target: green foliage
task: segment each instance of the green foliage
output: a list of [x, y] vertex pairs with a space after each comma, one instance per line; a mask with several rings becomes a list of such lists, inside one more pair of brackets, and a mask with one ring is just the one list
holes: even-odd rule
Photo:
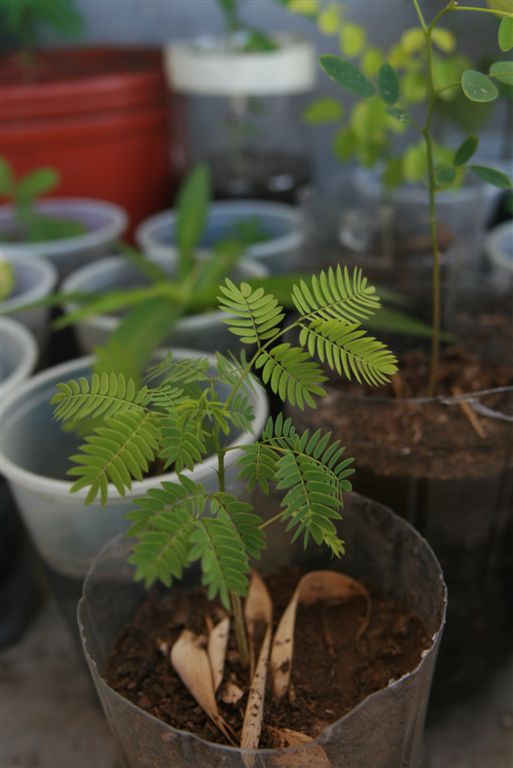
[[74, 36], [82, 34], [84, 26], [82, 16], [74, 9], [72, 0], [0, 0], [0, 18], [4, 21], [6, 31], [16, 38], [20, 46], [26, 50], [35, 46], [40, 28], [47, 27], [59, 35]]
[[320, 65], [327, 75], [339, 85], [351, 92], [365, 98], [372, 96], [375, 92], [375, 88], [368, 78], [353, 65], [337, 56], [331, 55], [324, 55], [320, 57]]
[[0, 259], [0, 301], [3, 301], [11, 295], [15, 286], [15, 280], [14, 271], [11, 264], [9, 262]]
[[513, 49], [513, 17], [504, 17], [500, 24], [498, 34], [498, 41], [501, 52], [507, 52]]
[[[220, 288], [222, 309], [229, 314], [228, 327], [244, 342], [257, 348], [250, 360], [217, 354], [217, 371], [213, 374], [206, 358], [175, 360], [171, 353], [148, 370], [144, 386], [118, 372], [60, 383], [51, 401], [57, 419], [69, 426], [85, 428], [85, 440], [71, 460], [72, 492], [86, 490], [86, 504], [97, 498], [106, 505], [112, 484], [121, 496], [156, 465], [177, 473], [176, 479], [148, 492], [129, 516], [132, 524], [129, 532], [136, 540], [131, 561], [136, 566], [136, 577], [150, 585], [157, 579], [169, 586], [191, 562], [199, 562], [210, 599], [218, 596], [227, 608], [233, 595], [246, 595], [252, 559], [258, 559], [266, 544], [265, 523], [247, 502], [229, 493], [225, 486], [225, 457], [231, 449], [232, 430], [250, 431], [254, 416], [251, 396], [255, 372], [284, 400], [292, 405], [315, 407], [315, 398], [322, 395], [325, 376], [316, 356], [347, 378], [383, 384], [396, 370], [395, 358], [383, 344], [368, 336], [359, 324], [380, 307], [376, 292], [360, 271], [332, 270], [294, 284], [292, 299], [300, 317], [283, 328], [284, 313], [276, 298], [263, 290], [228, 280]], [[320, 431], [297, 434], [290, 418], [269, 419], [259, 441], [239, 446], [238, 469], [249, 490], [257, 484], [268, 494], [271, 486], [284, 493], [279, 519], [294, 538], [327, 546], [336, 557], [345, 551], [334, 524], [340, 519], [344, 493], [349, 491], [352, 459], [345, 458], [341, 442]], [[218, 456], [218, 488], [211, 493], [187, 475], [212, 452]], [[299, 331], [301, 347], [280, 340], [284, 333]], [[220, 397], [221, 388], [228, 389], [228, 397]]]
[[193, 259], [193, 253], [200, 241], [206, 222], [210, 197], [210, 178], [208, 168], [200, 164], [194, 168], [186, 179], [179, 192], [177, 206], [177, 233], [176, 240], [180, 255], [178, 278], [183, 279], [190, 273], [194, 264]]
[[461, 80], [461, 84], [464, 94], [472, 101], [483, 103], [495, 100], [499, 94], [497, 87], [489, 77], [479, 71], [473, 70], [467, 70], [462, 75]]
[[79, 236], [86, 230], [81, 222], [38, 213], [37, 208], [38, 198], [53, 191], [59, 185], [59, 175], [54, 168], [44, 167], [34, 170], [19, 178], [16, 177], [6, 158], [0, 156], [0, 196], [8, 199], [13, 205], [16, 216], [16, 230], [12, 233], [5, 231], [0, 235], [0, 241], [6, 241], [10, 235], [19, 240], [26, 240], [30, 242], [45, 242]]

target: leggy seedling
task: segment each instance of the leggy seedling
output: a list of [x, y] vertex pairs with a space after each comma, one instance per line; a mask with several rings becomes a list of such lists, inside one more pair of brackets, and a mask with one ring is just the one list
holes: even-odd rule
[[0, 236], [0, 241], [8, 242], [10, 236], [14, 241], [43, 242], [77, 236], [84, 233], [84, 225], [80, 222], [51, 215], [39, 213], [37, 209], [37, 203], [39, 198], [55, 189], [59, 184], [60, 177], [57, 171], [50, 167], [43, 167], [33, 170], [21, 177], [16, 177], [10, 165], [5, 158], [0, 157], [0, 197], [5, 198], [12, 203], [16, 217], [14, 230], [10, 232], [4, 228]]
[[[344, 493], [349, 490], [352, 459], [345, 457], [340, 441], [320, 432], [297, 434], [290, 418], [270, 418], [259, 441], [241, 447], [230, 443], [230, 428], [249, 431], [254, 416], [248, 390], [255, 385], [253, 374], [257, 373], [283, 401], [299, 407], [315, 407], [315, 399], [323, 396], [326, 377], [315, 357], [341, 376], [376, 385], [384, 383], [396, 372], [396, 359], [383, 343], [367, 335], [360, 325], [379, 308], [379, 297], [358, 268], [351, 274], [338, 268], [293, 285], [292, 298], [299, 317], [283, 329], [284, 312], [275, 297], [244, 282], [237, 286], [228, 278], [220, 290], [219, 305], [228, 314], [227, 325], [243, 344], [257, 347], [251, 359], [228, 359], [218, 353], [216, 374], [212, 374], [207, 360], [174, 361], [171, 355], [150, 370], [144, 386], [139, 387], [120, 373], [63, 382], [52, 399], [56, 418], [68, 424], [95, 424], [78, 453], [72, 457], [73, 492], [87, 488], [86, 504], [99, 496], [104, 505], [108, 500], [111, 482], [122, 496], [135, 480], [140, 480], [159, 459], [165, 471], [172, 468], [178, 473], [178, 482], [162, 482], [160, 489], [150, 490], [129, 516], [132, 521], [130, 534], [138, 539], [131, 560], [136, 566], [136, 577], [150, 585], [158, 579], [169, 586], [190, 563], [199, 561], [210, 599], [218, 596], [233, 615], [240, 658], [247, 661], [247, 645], [240, 601], [247, 593], [251, 559], [258, 560], [266, 544], [267, 527], [284, 522], [293, 538], [325, 546], [338, 558], [344, 551], [344, 542], [339, 538], [334, 522], [340, 519]], [[272, 486], [285, 493], [279, 514], [264, 522], [248, 502], [232, 494], [225, 484], [226, 457], [238, 449], [237, 468], [249, 492], [257, 483], [266, 495]], [[212, 451], [217, 455], [217, 491], [210, 493], [187, 474]], [[299, 331], [299, 347], [281, 340], [287, 331]]]
[[469, 164], [478, 147], [478, 139], [472, 135], [466, 138], [453, 154], [450, 162], [437, 164], [435, 153], [436, 146], [433, 135], [433, 120], [437, 103], [444, 91], [460, 87], [470, 102], [485, 103], [495, 100], [499, 93], [494, 81], [513, 83], [513, 63], [509, 61], [500, 61], [491, 65], [487, 74], [473, 70], [464, 70], [459, 81], [438, 88], [434, 60], [434, 45], [442, 30], [439, 25], [442, 19], [449, 14], [460, 12], [476, 12], [495, 15], [501, 18], [498, 35], [500, 49], [505, 52], [513, 48], [513, 12], [498, 10], [486, 7], [460, 5], [456, 0], [451, 0], [428, 22], [418, 0], [411, 0], [420, 24], [419, 33], [422, 37], [426, 55], [426, 76], [428, 88], [427, 104], [423, 120], [419, 123], [401, 104], [402, 81], [397, 71], [389, 62], [383, 63], [378, 72], [375, 83], [352, 63], [337, 56], [326, 55], [321, 57], [321, 65], [327, 75], [347, 90], [366, 99], [377, 97], [382, 101], [387, 115], [402, 124], [410, 124], [420, 133], [424, 145], [425, 163], [425, 180], [428, 191], [429, 218], [433, 264], [432, 292], [433, 320], [432, 347], [429, 383], [429, 394], [436, 394], [440, 348], [441, 326], [441, 302], [440, 253], [436, 198], [437, 192], [453, 184], [457, 173], [465, 168], [487, 182], [504, 189], [511, 188], [511, 181], [502, 173], [492, 168]]

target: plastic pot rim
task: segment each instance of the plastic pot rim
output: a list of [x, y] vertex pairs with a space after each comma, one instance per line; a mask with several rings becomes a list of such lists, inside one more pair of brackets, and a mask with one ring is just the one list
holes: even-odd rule
[[[228, 215], [232, 212], [238, 214], [244, 211], [246, 216], [259, 215], [277, 216], [287, 220], [293, 230], [285, 234], [248, 247], [248, 258], [254, 260], [267, 259], [278, 256], [282, 253], [299, 247], [303, 241], [301, 229], [302, 215], [298, 209], [285, 203], [248, 200], [235, 201], [221, 201], [213, 203], [210, 208], [206, 226], [217, 214]], [[158, 213], [148, 218], [136, 227], [135, 238], [139, 246], [143, 250], [152, 258], [163, 255], [167, 255], [177, 249], [174, 243], [164, 244], [154, 236], [154, 230], [165, 225], [175, 226], [178, 214], [173, 210]], [[199, 248], [197, 253], [202, 254], [208, 253], [207, 249]]]
[[[7, 257], [29, 252], [39, 256], [47, 255], [50, 251], [56, 256], [97, 246], [102, 243], [117, 239], [128, 226], [128, 217], [125, 211], [119, 206], [110, 202], [92, 198], [64, 197], [39, 201], [37, 205], [37, 210], [42, 213], [63, 215], [64, 217], [74, 214], [78, 215], [82, 212], [90, 212], [107, 217], [107, 221], [100, 226], [76, 236], [45, 242], [41, 241], [33, 243], [24, 242], [18, 243], [1, 242], [2, 249]], [[0, 225], [12, 220], [15, 214], [12, 204], [0, 205]]]
[[[90, 367], [95, 358], [92, 354], [52, 367], [34, 376], [15, 390], [7, 393], [0, 403], [0, 423], [14, 406], [22, 403], [26, 395], [57, 378], [64, 380], [72, 376], [74, 371], [86, 367]], [[0, 464], [2, 471], [8, 481], [28, 488], [38, 493], [61, 497], [70, 495], [70, 481], [51, 478], [23, 468], [7, 456], [3, 445], [0, 445]], [[254, 403], [255, 415], [252, 432], [237, 431], [237, 435], [228, 445], [247, 445], [253, 442], [255, 434], [260, 434], [268, 417], [268, 404], [264, 389], [255, 381]], [[156, 485], [156, 478], [148, 478], [142, 481], [133, 482], [131, 488], [122, 496], [112, 484], [108, 485], [109, 505], [125, 504], [127, 500], [137, 498]], [[185, 469], [182, 474], [201, 479], [210, 472], [217, 471], [217, 456], [211, 455], [191, 471]], [[192, 358], [208, 359], [210, 367], [216, 367], [215, 357], [207, 353], [202, 353], [194, 350], [169, 348], [177, 359]], [[172, 472], [159, 476], [158, 482], [176, 482], [177, 474]], [[234, 450], [229, 452], [226, 458], [226, 466], [230, 466], [237, 458], [239, 452]], [[83, 489], [72, 495], [78, 499], [85, 499], [88, 489]], [[166, 350], [161, 350], [159, 354], [164, 354]]]
[[[81, 284], [113, 267], [119, 267], [120, 272], [130, 266], [130, 262], [118, 256], [111, 256], [79, 268], [66, 277], [62, 284], [62, 292], [80, 292], [89, 290]], [[207, 325], [219, 325], [225, 327], [224, 320], [229, 316], [218, 309], [179, 318], [174, 330], [187, 331], [199, 331]], [[108, 314], [101, 314], [85, 318], [76, 324], [84, 323], [106, 332], [112, 332], [118, 325], [121, 318]], [[259, 278], [268, 276], [268, 270], [264, 265], [250, 258], [244, 258], [236, 265], [243, 273], [245, 278]], [[174, 254], [165, 256], [161, 254], [154, 257], [153, 261], [163, 266], [174, 258]], [[69, 302], [66, 306], [66, 312], [70, 313], [78, 309], [80, 305]]]
[[[441, 190], [437, 195], [437, 200], [443, 205], [449, 205], [470, 204], [475, 196], [476, 192], [482, 192], [487, 199], [497, 194], [493, 187], [476, 178], [456, 189]], [[382, 186], [378, 177], [379, 169], [367, 169], [358, 167], [353, 173], [353, 181], [357, 191], [368, 195], [377, 200], [383, 199]], [[428, 203], [427, 190], [418, 183], [410, 183], [392, 191], [390, 198], [391, 204], [412, 204], [423, 205], [427, 208]]]
[[243, 52], [230, 47], [230, 38], [204, 35], [190, 41], [180, 41], [168, 44], [164, 49], [166, 77], [170, 88], [187, 95], [223, 97], [236, 95], [283, 96], [307, 93], [314, 89], [317, 77], [315, 50], [310, 40], [293, 34], [275, 34], [271, 36], [277, 44], [276, 50], [261, 52]]
[[496, 266], [506, 269], [513, 274], [513, 244], [511, 246], [511, 251], [512, 255], [509, 259], [505, 254], [504, 242], [508, 240], [513, 243], [513, 221], [507, 221], [494, 228], [486, 237], [484, 245], [487, 256]]
[[[380, 502], [369, 500], [372, 504], [385, 508], [398, 525], [408, 528], [429, 554], [438, 573], [442, 588], [442, 603], [438, 628], [431, 638], [429, 646], [421, 653], [421, 657], [416, 667], [399, 678], [388, 682], [387, 686], [367, 696], [357, 706], [322, 730], [320, 734], [309, 744], [302, 745], [305, 754], [311, 749], [322, 746], [330, 737], [332, 731], [342, 719], [350, 718], [372, 700], [378, 700], [399, 686], [404, 681], [418, 672], [428, 655], [436, 651], [436, 647], [445, 626], [448, 600], [447, 587], [445, 583], [441, 566], [432, 548], [423, 536], [409, 523]], [[166, 726], [179, 735], [195, 741], [209, 748], [242, 756], [275, 755], [297, 754], [297, 746], [277, 749], [269, 748], [250, 750], [211, 742], [191, 732], [176, 728], [167, 724], [121, 695], [108, 684], [98, 668], [96, 661], [89, 653], [81, 616], [82, 610], [86, 609], [87, 603], [85, 591], [98, 561], [102, 558], [105, 551], [116, 541], [126, 538], [126, 534], [119, 534], [102, 547], [95, 557], [88, 570], [83, 584], [82, 595], [77, 605], [77, 618], [83, 651], [89, 663], [93, 664], [103, 685], [124, 705], [143, 713], [157, 723]], [[353, 492], [354, 497], [365, 498]]]
[[39, 299], [48, 295], [53, 291], [58, 279], [57, 271], [50, 261], [43, 257], [37, 258], [26, 253], [14, 253], [2, 254], [0, 259], [10, 264], [15, 268], [19, 265], [24, 269], [31, 270], [35, 273], [35, 282], [34, 286], [27, 290], [9, 297], [0, 302], [0, 313], [10, 312], [14, 312], [17, 308], [36, 301]]
[[[1, 415], [4, 403], [10, 400], [11, 395], [14, 395], [22, 389], [16, 386], [29, 377], [36, 364], [38, 356], [38, 349], [37, 344], [32, 335], [22, 324], [10, 318], [2, 316], [0, 319], [0, 354], [3, 354], [1, 347], [5, 333], [18, 347], [21, 351], [21, 359], [13, 371], [7, 378], [0, 382], [0, 424], [2, 420]], [[1, 465], [3, 469], [3, 463]]]

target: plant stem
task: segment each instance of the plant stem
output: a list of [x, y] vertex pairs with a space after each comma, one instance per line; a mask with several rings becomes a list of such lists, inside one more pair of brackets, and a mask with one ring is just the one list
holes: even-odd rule
[[[230, 592], [230, 601], [234, 622], [236, 641], [241, 662], [245, 667], [249, 662], [249, 652], [245, 625], [240, 598], [235, 592]], [[225, 492], [225, 470], [224, 459], [225, 453], [220, 444], [219, 426], [214, 428], [214, 438], [218, 461], [218, 468], [217, 472], [218, 478], [218, 487], [220, 492]]]
[[453, 7], [453, 2], [440, 11], [429, 26], [426, 23], [419, 4], [419, 0], [413, 1], [426, 41], [427, 65], [429, 89], [429, 99], [426, 117], [422, 130], [426, 148], [428, 171], [429, 208], [429, 222], [433, 262], [432, 267], [432, 338], [429, 383], [429, 396], [436, 396], [440, 350], [441, 320], [441, 295], [440, 262], [436, 198], [436, 183], [433, 144], [431, 129], [437, 96], [435, 85], [433, 59], [432, 32], [437, 21]]

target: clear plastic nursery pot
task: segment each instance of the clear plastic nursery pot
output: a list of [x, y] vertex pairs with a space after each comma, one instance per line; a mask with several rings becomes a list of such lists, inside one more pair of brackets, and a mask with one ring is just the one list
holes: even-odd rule
[[186, 133], [189, 138], [187, 152], [189, 162], [205, 161], [211, 166], [215, 197], [219, 199], [251, 198], [294, 203], [310, 180], [310, 165], [306, 148], [306, 137], [301, 117], [307, 95], [314, 89], [316, 75], [316, 61], [314, 48], [310, 42], [285, 36], [273, 38], [274, 50], [254, 52], [241, 50], [244, 32], [227, 39], [200, 38], [190, 43], [171, 44], [166, 51], [166, 73], [172, 89], [183, 96]]
[[[348, 498], [340, 533], [348, 543], [347, 554], [341, 561], [334, 561], [315, 548], [304, 550], [302, 543], [290, 544], [280, 531], [274, 530], [260, 570], [264, 575], [282, 566], [299, 565], [303, 571], [321, 568], [336, 568], [400, 600], [421, 619], [432, 642], [415, 670], [365, 699], [357, 707], [324, 730], [314, 742], [299, 749], [245, 751], [206, 742], [193, 734], [177, 730], [148, 714], [112, 690], [103, 678], [102, 673], [114, 643], [144, 597], [146, 590], [132, 581], [133, 571], [126, 561], [130, 543], [120, 536], [105, 547], [93, 565], [85, 583], [78, 616], [84, 651], [111, 728], [122, 746], [129, 768], [193, 768], [245, 768], [249, 765], [261, 768], [326, 768], [326, 762], [319, 762], [314, 750], [320, 744], [333, 768], [424, 768], [422, 734], [431, 681], [444, 620], [446, 592], [439, 564], [426, 542], [406, 523], [380, 504], [355, 495]], [[195, 585], [199, 582], [191, 576], [180, 589]], [[271, 499], [272, 504], [279, 504], [279, 499]]]
[[11, 205], [0, 206], [0, 239], [3, 257], [13, 258], [23, 254], [28, 254], [34, 257], [46, 257], [56, 268], [61, 278], [80, 266], [100, 257], [107, 255], [112, 246], [123, 235], [128, 223], [127, 215], [121, 208], [111, 203], [98, 200], [74, 198], [43, 200], [36, 205], [38, 213], [79, 222], [85, 227], [82, 234], [64, 239], [45, 242], [25, 242], [19, 232], [15, 213]]
[[491, 264], [498, 274], [498, 276], [513, 284], [513, 221], [508, 221], [493, 229], [487, 236], [485, 242], [485, 248], [486, 254]]
[[[360, 214], [356, 221], [343, 218], [340, 229], [340, 240], [344, 243], [361, 237], [360, 249], [380, 254], [381, 258], [399, 267], [412, 260], [422, 263], [431, 263], [428, 198], [426, 188], [418, 184], [406, 184], [387, 194], [382, 187], [378, 171], [359, 168], [355, 172], [353, 178]], [[469, 179], [460, 189], [440, 191], [437, 196], [440, 247], [443, 261], [447, 262], [449, 258], [463, 268], [474, 269], [482, 265], [482, 248], [484, 236], [493, 201], [493, 188], [481, 181]]]
[[[120, 496], [114, 487], [110, 487], [108, 507], [96, 502], [86, 508], [84, 501], [85, 493], [70, 494], [70, 481], [66, 477], [70, 457], [76, 449], [78, 438], [54, 421], [49, 401], [58, 382], [90, 375], [93, 358], [87, 356], [50, 369], [37, 375], [2, 399], [0, 415], [2, 421], [1, 470], [7, 479], [24, 521], [53, 579], [57, 593], [66, 608], [73, 611], [80, 592], [81, 583], [95, 555], [108, 540], [129, 527], [124, 515], [134, 507], [134, 500], [164, 480], [173, 480], [177, 477], [171, 473], [135, 482], [125, 496]], [[262, 389], [256, 388], [252, 394], [254, 414], [254, 434], [235, 432], [230, 438], [238, 444], [250, 443], [261, 432], [268, 415], [267, 399]], [[213, 455], [195, 467], [192, 476], [207, 487], [215, 483], [217, 460]], [[239, 452], [233, 451], [228, 454], [227, 480], [236, 488], [236, 469], [233, 464]], [[178, 349], [174, 353], [176, 359], [206, 357], [198, 352]], [[213, 369], [216, 361], [209, 357]]]
[[[238, 340], [227, 328], [225, 320], [226, 315], [219, 311], [208, 310], [200, 314], [190, 315], [180, 319], [170, 334], [167, 343], [176, 347], [200, 350], [213, 353], [217, 351], [224, 352], [228, 350], [237, 351], [240, 347]], [[109, 290], [141, 287], [151, 283], [143, 274], [127, 261], [119, 257], [109, 257], [91, 265], [83, 267], [64, 280], [61, 290], [66, 293], [93, 293], [100, 294]], [[99, 315], [82, 320], [76, 327], [82, 353], [91, 353], [99, 346], [105, 342], [109, 335], [119, 324], [120, 320], [119, 316]], [[237, 281], [254, 278], [267, 276], [267, 269], [258, 262], [244, 258], [233, 271], [232, 276]], [[154, 259], [171, 276], [176, 273], [176, 261], [174, 255], [159, 256]], [[79, 307], [71, 304], [68, 308], [70, 312]]]
[[[11, 496], [8, 491], [5, 479], [0, 475], [0, 649], [17, 639], [35, 611], [40, 598], [40, 589], [26, 534], [21, 525]], [[37, 345], [27, 329], [13, 320], [1, 316], [0, 321], [0, 402], [29, 377], [37, 361]]]
[[459, 396], [428, 398], [367, 397], [348, 394], [335, 387], [328, 387], [328, 395], [320, 401], [317, 412], [307, 415], [296, 411], [292, 415], [298, 427], [325, 428], [349, 445], [356, 460], [353, 487], [392, 507], [425, 537], [440, 560], [449, 591], [449, 607], [434, 689], [440, 705], [461, 696], [480, 684], [489, 673], [511, 651], [513, 561], [511, 557], [511, 543], [513, 532], [513, 386]]
[[38, 307], [17, 312], [18, 308], [39, 300], [51, 294], [57, 282], [57, 272], [51, 263], [43, 258], [37, 259], [27, 254], [18, 254], [13, 257], [4, 258], [2, 253], [2, 259], [10, 264], [13, 272], [14, 286], [12, 293], [0, 303], [0, 314], [13, 312], [17, 321], [23, 324], [36, 338], [40, 346], [44, 345], [48, 333], [49, 313], [48, 308]]
[[28, 378], [34, 369], [37, 362], [38, 354], [37, 345], [31, 333], [19, 323], [9, 318], [0, 316], [0, 389], [2, 400], [6, 398], [8, 394], [16, 390], [22, 382]]
[[[246, 250], [247, 257], [260, 263], [272, 273], [281, 273], [298, 269], [304, 240], [302, 212], [292, 206], [281, 203], [261, 202], [254, 200], [215, 202], [210, 206], [205, 230], [200, 245], [201, 252], [207, 252], [216, 243], [224, 238], [234, 235], [234, 229], [246, 223], [255, 224], [262, 233], [263, 240], [249, 245]], [[148, 219], [139, 226], [136, 232], [136, 240], [141, 249], [151, 258], [160, 257], [176, 257], [175, 241], [177, 217], [175, 211], [165, 211]]]

